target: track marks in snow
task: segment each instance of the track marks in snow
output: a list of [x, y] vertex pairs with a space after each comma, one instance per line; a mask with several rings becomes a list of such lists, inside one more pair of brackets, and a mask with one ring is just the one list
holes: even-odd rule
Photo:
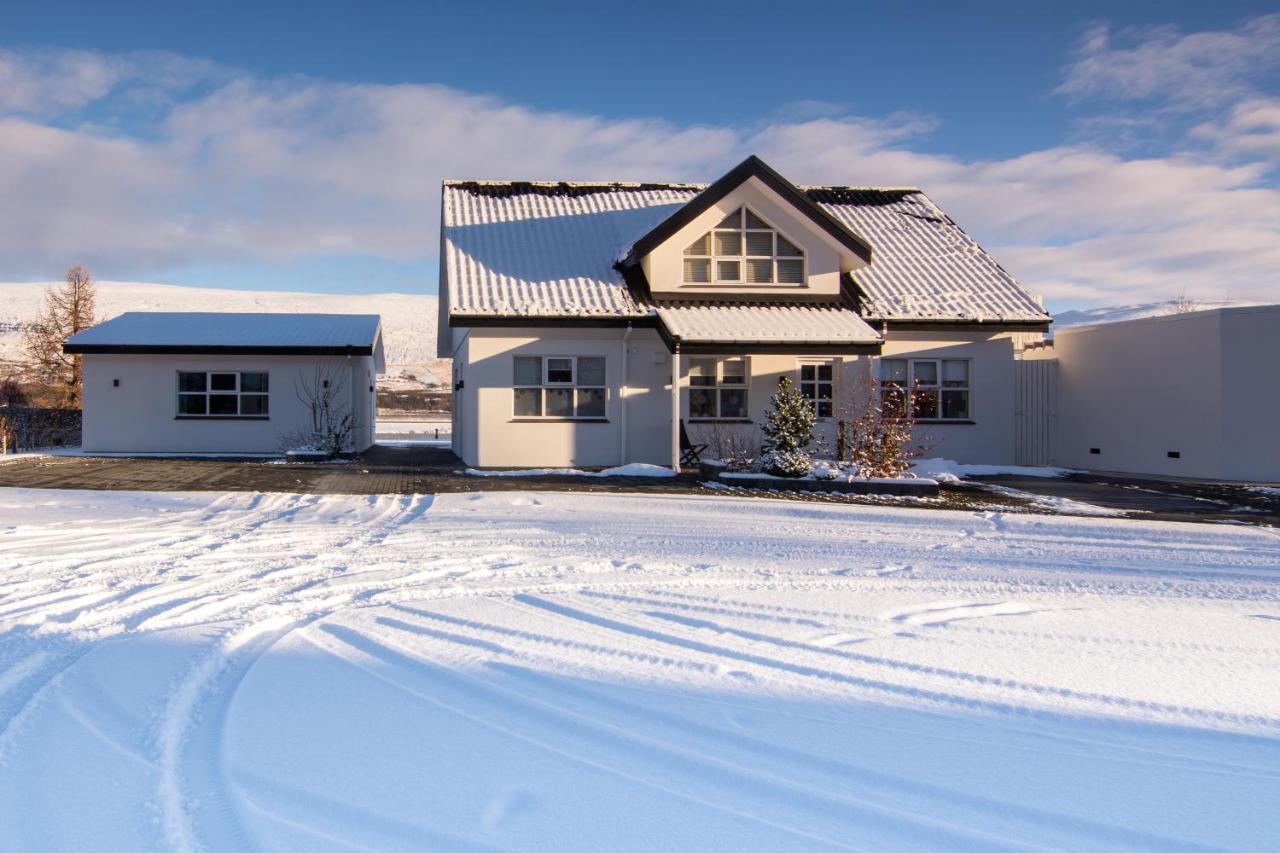
[[884, 619], [915, 626], [936, 626], [964, 620], [1006, 616], [1025, 616], [1045, 612], [1045, 608], [1014, 602], [937, 602], [889, 611], [882, 615]]

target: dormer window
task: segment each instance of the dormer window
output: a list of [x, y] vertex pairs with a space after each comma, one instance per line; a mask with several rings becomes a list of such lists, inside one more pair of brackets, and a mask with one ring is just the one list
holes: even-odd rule
[[743, 207], [734, 212], [684, 250], [683, 279], [686, 284], [804, 284], [804, 252], [747, 208]]

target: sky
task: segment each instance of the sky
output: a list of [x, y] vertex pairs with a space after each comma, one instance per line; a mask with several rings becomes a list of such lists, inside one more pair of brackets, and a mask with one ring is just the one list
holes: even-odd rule
[[433, 3], [425, 2], [195, 3], [110, 2], [8, 5], [0, 14], [0, 280], [51, 280], [79, 261], [99, 278], [241, 288], [338, 292], [436, 292], [440, 181], [445, 178], [711, 181], [753, 152], [798, 184], [920, 186], [1053, 311], [1175, 298], [1280, 301], [1280, 17], [1273, 3], [786, 3]]

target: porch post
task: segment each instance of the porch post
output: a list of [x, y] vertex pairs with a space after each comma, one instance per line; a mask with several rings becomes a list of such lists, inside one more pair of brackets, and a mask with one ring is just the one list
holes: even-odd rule
[[671, 467], [673, 471], [679, 471], [681, 454], [679, 434], [680, 418], [680, 353], [679, 344], [675, 343], [673, 348], [672, 357], [671, 392]]

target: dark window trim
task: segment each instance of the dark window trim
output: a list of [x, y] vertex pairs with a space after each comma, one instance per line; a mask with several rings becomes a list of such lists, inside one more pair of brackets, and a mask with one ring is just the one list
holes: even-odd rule
[[173, 420], [207, 421], [212, 420], [241, 421], [267, 421], [271, 419], [270, 416], [249, 415], [245, 416], [237, 415], [176, 415]]
[[609, 423], [609, 418], [603, 418], [585, 417], [581, 418], [573, 417], [525, 417], [515, 418], [513, 417], [506, 422], [511, 423]]

